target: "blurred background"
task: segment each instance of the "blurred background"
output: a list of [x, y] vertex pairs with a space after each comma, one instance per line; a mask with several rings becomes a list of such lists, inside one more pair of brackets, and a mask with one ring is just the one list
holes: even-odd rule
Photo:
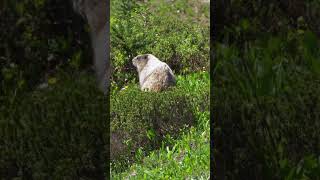
[[211, 79], [213, 83], [212, 112], [215, 118], [214, 125], [215, 129], [213, 133], [215, 150], [213, 156], [216, 169], [214, 173], [217, 179], [319, 179], [320, 175], [319, 151], [320, 145], [319, 101], [320, 93], [319, 87], [320, 59], [319, 43], [320, 27], [319, 15], [320, 11], [320, 2], [316, 0], [302, 1], [304, 0], [270, 1], [251, 0], [247, 1], [237, 0], [217, 0], [212, 14], [213, 18], [215, 36], [213, 42], [212, 52], [215, 57], [216, 62]]
[[73, 11], [71, 1], [57, 0], [22, 0], [18, 1], [4, 0], [0, 2], [0, 134], [0, 179], [91, 179], [102, 179], [106, 176], [108, 149], [108, 112], [107, 99], [97, 90], [94, 75], [91, 70], [92, 58], [91, 46], [88, 33], [89, 29], [84, 20]]

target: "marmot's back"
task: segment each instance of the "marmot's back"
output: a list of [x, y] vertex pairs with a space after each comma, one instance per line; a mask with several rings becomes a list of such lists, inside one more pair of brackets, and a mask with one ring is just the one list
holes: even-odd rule
[[150, 54], [146, 54], [148, 55], [141, 55], [134, 58], [133, 63], [137, 68], [138, 69], [140, 86], [141, 86], [141, 90], [147, 90], [154, 91], [158, 92], [166, 89], [170, 86], [174, 86], [176, 83], [176, 81], [172, 71], [168, 65], [160, 60], [154, 56]]
[[159, 92], [164, 90], [171, 86], [173, 86], [177, 83], [176, 82], [175, 78], [170, 68], [165, 64], [165, 66], [162, 66], [154, 70], [145, 80], [141, 87], [142, 90], [147, 90]]

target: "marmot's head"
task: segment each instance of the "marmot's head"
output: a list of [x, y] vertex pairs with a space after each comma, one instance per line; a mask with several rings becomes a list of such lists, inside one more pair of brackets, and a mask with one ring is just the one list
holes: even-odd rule
[[136, 67], [138, 71], [141, 71], [147, 63], [149, 59], [152, 56], [149, 54], [142, 54], [144, 55], [139, 55], [134, 58], [133, 58], [132, 62], [135, 67]]

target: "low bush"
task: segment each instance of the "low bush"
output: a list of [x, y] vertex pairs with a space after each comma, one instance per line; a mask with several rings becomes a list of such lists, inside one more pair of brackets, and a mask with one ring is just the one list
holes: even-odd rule
[[108, 164], [109, 148], [109, 138], [108, 134], [109, 124], [107, 117], [108, 113], [108, 108], [107, 99], [97, 90], [94, 79], [88, 78], [88, 74], [77, 76], [70, 74], [61, 74], [54, 80], [50, 81], [48, 88], [18, 95], [14, 92], [1, 96], [0, 111], [0, 177], [7, 179], [18, 177], [25, 179], [102, 179], [105, 177]]
[[[132, 85], [123, 90], [118, 91], [111, 96], [111, 108], [110, 112], [111, 116], [111, 159], [115, 162], [128, 162], [124, 164], [133, 163], [135, 151], [141, 148], [146, 152], [152, 149], [159, 148], [167, 133], [176, 138], [185, 125], [192, 125], [197, 122], [195, 113], [200, 110], [208, 109], [209, 103], [209, 82], [208, 73], [200, 73], [183, 77], [181, 76], [177, 78], [177, 87], [174, 87], [170, 90], [159, 93], [149, 92], [142, 92], [134, 85]], [[121, 171], [124, 169], [117, 167], [115, 171]]]

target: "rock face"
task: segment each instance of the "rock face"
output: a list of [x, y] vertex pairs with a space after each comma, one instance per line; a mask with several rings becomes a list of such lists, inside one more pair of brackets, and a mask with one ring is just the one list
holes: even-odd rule
[[165, 63], [161, 61], [153, 55], [151, 54], [143, 54], [145, 55], [140, 55], [133, 58], [132, 62], [133, 64], [137, 69], [139, 76], [139, 81], [141, 90], [159, 92], [164, 90], [171, 86], [173, 86], [176, 84], [176, 80], [174, 75], [172, 71], [169, 66]]
[[109, 53], [110, 51], [108, 43], [109, 41], [109, 23], [108, 19], [109, 14], [107, 11], [109, 4], [104, 0], [72, 0], [75, 11], [79, 13], [88, 23], [90, 28], [90, 35], [92, 43], [92, 47], [94, 56], [94, 65], [98, 83], [99, 88], [106, 94], [108, 91], [110, 80], [110, 73], [111, 65], [109, 59]]

